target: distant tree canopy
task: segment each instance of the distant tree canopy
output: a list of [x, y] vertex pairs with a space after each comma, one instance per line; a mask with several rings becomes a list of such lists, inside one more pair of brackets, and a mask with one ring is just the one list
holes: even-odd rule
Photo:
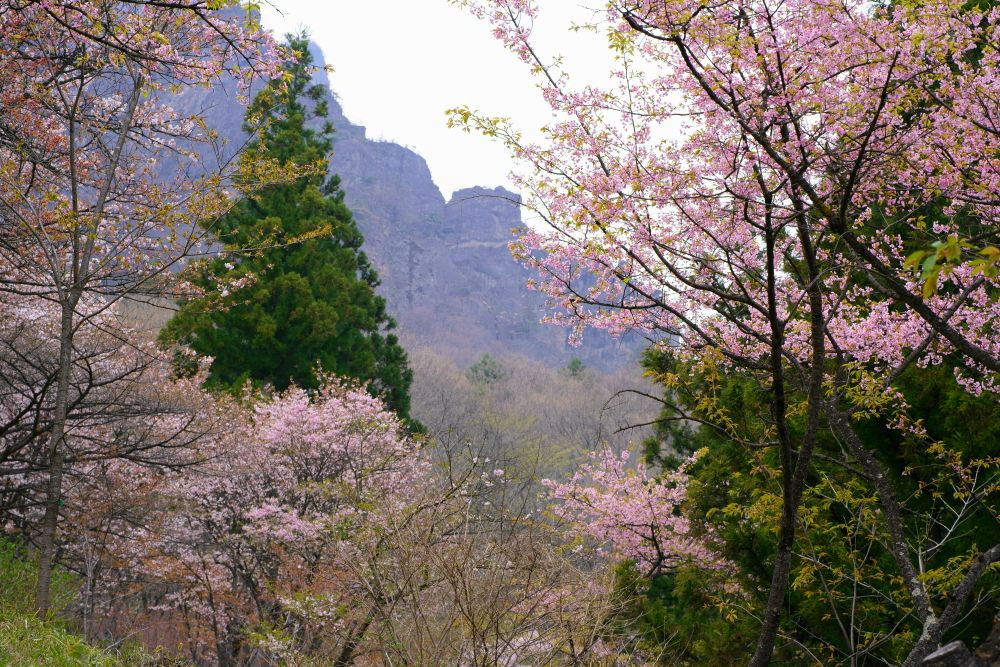
[[333, 127], [328, 121], [324, 88], [311, 84], [309, 43], [304, 36], [288, 37], [288, 45], [296, 55], [281, 77], [264, 88], [250, 105], [244, 125], [249, 130], [259, 129], [258, 138], [248, 148], [246, 158], [313, 167], [311, 174], [290, 183], [269, 186], [243, 200], [211, 229], [228, 252], [197, 267], [193, 281], [206, 290], [204, 297], [186, 301], [161, 334], [162, 342], [185, 344], [199, 354], [213, 357], [208, 385], [222, 390], [237, 390], [249, 380], [283, 390], [292, 384], [311, 389], [318, 385], [317, 369], [363, 381], [403, 418], [409, 418], [411, 371], [397, 337], [390, 332], [396, 324], [386, 313], [385, 300], [374, 292], [379, 278], [361, 249], [363, 238], [346, 204], [336, 176], [328, 177], [328, 157], [332, 148]]
[[580, 359], [573, 356], [561, 372], [566, 375], [573, 378], [580, 378], [584, 376], [588, 369], [585, 363]]
[[504, 380], [508, 375], [508, 371], [503, 364], [488, 354], [484, 354], [478, 361], [467, 369], [466, 374], [467, 379], [474, 384], [479, 385], [489, 385]]

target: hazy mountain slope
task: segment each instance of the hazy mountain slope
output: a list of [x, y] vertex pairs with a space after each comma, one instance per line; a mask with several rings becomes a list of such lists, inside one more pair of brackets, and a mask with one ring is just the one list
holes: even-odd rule
[[[389, 142], [368, 140], [364, 128], [349, 122], [332, 92], [329, 99], [330, 119], [336, 130], [331, 170], [340, 176], [346, 199], [366, 240], [364, 248], [381, 276], [381, 290], [407, 344], [435, 348], [465, 366], [485, 352], [521, 354], [553, 365], [564, 365], [573, 355], [596, 367], [611, 369], [633, 360], [640, 346], [633, 342], [624, 346], [602, 334], [588, 335], [582, 348], [567, 347], [565, 330], [538, 323], [544, 313], [542, 297], [523, 287], [530, 274], [512, 259], [506, 247], [512, 229], [522, 225], [516, 195], [505, 190], [475, 187], [458, 191], [447, 202], [435, 184], [425, 160], [408, 148]], [[242, 145], [241, 110], [232, 99], [232, 91], [221, 89], [191, 98], [190, 104], [210, 109], [209, 117], [231, 146]], [[316, 79], [330, 89], [324, 72], [320, 70]], [[316, 64], [323, 65], [322, 54], [314, 48]]]

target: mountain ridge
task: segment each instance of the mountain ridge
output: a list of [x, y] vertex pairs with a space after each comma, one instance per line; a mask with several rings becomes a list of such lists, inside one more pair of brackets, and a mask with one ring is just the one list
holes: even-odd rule
[[[522, 227], [518, 194], [501, 187], [473, 186], [457, 189], [447, 200], [435, 183], [427, 161], [412, 149], [390, 141], [368, 139], [366, 128], [347, 119], [326, 75], [322, 51], [313, 42], [309, 45], [317, 69], [313, 79], [327, 92], [328, 118], [335, 130], [329, 171], [339, 176], [346, 203], [352, 211], [365, 240], [363, 248], [381, 278], [379, 293], [386, 298], [388, 311], [398, 323], [398, 333], [407, 346], [424, 346], [444, 353], [465, 367], [484, 354], [518, 354], [555, 366], [563, 366], [574, 356], [595, 367], [607, 370], [622, 367], [637, 357], [637, 341], [619, 342], [600, 332], [588, 333], [581, 348], [569, 347], [565, 329], [539, 322], [545, 311], [544, 296], [526, 289], [525, 283], [534, 274], [514, 260], [507, 247], [515, 229]], [[242, 110], [223, 86], [183, 102], [206, 110], [207, 119], [230, 146], [241, 146], [247, 138], [242, 128]]]

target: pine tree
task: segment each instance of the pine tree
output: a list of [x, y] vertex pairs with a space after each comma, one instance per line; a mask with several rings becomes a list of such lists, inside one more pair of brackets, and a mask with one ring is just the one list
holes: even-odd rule
[[[258, 129], [258, 138], [246, 149], [249, 157], [314, 168], [310, 174], [288, 184], [272, 185], [244, 199], [211, 230], [227, 252], [198, 266], [193, 280], [208, 291], [204, 297], [185, 301], [160, 336], [165, 343], [183, 343], [200, 355], [213, 357], [208, 384], [217, 389], [237, 391], [249, 380], [283, 390], [291, 384], [310, 389], [318, 385], [317, 369], [366, 382], [396, 412], [407, 419], [410, 400], [408, 392], [412, 377], [405, 352], [391, 331], [396, 325], [386, 312], [385, 300], [374, 292], [379, 279], [361, 248], [363, 240], [339, 187], [339, 177], [327, 175], [333, 131], [322, 86], [312, 84], [310, 74], [312, 59], [305, 36], [289, 37], [288, 45], [296, 55], [281, 77], [260, 91], [247, 111], [245, 129]], [[248, 283], [233, 291], [216, 286]]]

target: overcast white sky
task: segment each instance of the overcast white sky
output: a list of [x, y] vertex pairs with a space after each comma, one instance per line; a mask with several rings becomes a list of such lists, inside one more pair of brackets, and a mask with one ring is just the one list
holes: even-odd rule
[[[508, 185], [511, 165], [505, 148], [491, 140], [446, 127], [445, 109], [465, 105], [490, 115], [512, 117], [520, 128], [529, 131], [546, 123], [551, 117], [526, 68], [492, 36], [489, 26], [444, 0], [381, 0], [377, 3], [354, 0], [270, 0], [263, 13], [264, 24], [279, 35], [305, 28], [334, 69], [330, 80], [349, 120], [367, 127], [369, 138], [390, 140], [411, 147], [428, 161], [434, 180], [447, 198], [459, 187]], [[590, 33], [570, 33], [570, 25], [592, 20], [601, 0], [542, 0], [543, 13], [537, 27], [547, 55], [562, 54], [578, 66], [571, 69], [592, 73], [607, 70], [607, 52], [600, 38]]]

